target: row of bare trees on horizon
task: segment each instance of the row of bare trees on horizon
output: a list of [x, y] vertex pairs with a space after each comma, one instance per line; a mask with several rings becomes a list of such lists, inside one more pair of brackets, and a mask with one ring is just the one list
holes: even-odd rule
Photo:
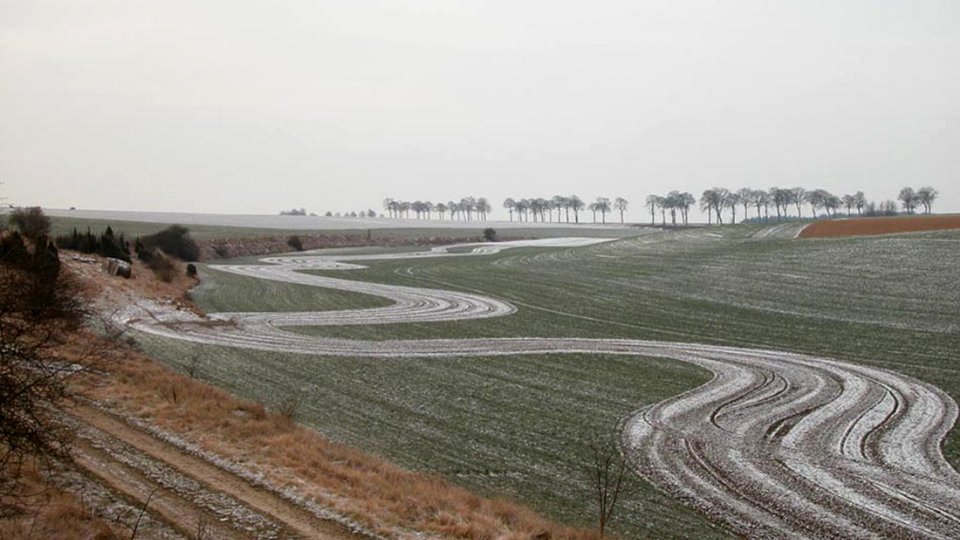
[[[804, 208], [810, 208], [809, 218], [818, 218], [818, 211], [825, 211], [826, 217], [838, 217], [841, 208], [846, 208], [846, 215], [895, 215], [901, 207], [907, 214], [913, 214], [921, 207], [926, 214], [932, 213], [932, 206], [939, 194], [933, 187], [903, 188], [898, 195], [899, 203], [889, 200], [879, 203], [869, 202], [862, 191], [838, 196], [824, 189], [789, 188], [773, 187], [768, 190], [744, 188], [738, 190], [716, 187], [703, 191], [699, 199], [689, 192], [672, 191], [664, 196], [653, 194], [646, 197], [645, 204], [650, 213], [651, 224], [655, 224], [658, 210], [661, 215], [661, 223], [666, 225], [669, 213], [670, 223], [688, 225], [690, 208], [697, 208], [708, 216], [708, 224], [724, 224], [724, 214], [729, 211], [730, 223], [737, 223], [738, 208], [743, 208], [742, 220], [769, 221], [775, 217], [777, 221], [804, 218]], [[618, 212], [620, 223], [624, 223], [624, 214], [629, 206], [629, 201], [621, 197], [614, 198], [600, 197], [588, 204], [577, 195], [565, 196], [557, 195], [550, 198], [506, 198], [501, 205], [509, 213], [509, 221], [553, 223], [580, 223], [580, 214], [586, 211], [592, 212], [592, 223], [607, 223], [607, 214]], [[445, 203], [434, 203], [430, 201], [404, 201], [391, 198], [384, 199], [383, 204], [388, 216], [393, 218], [442, 219], [469, 221], [486, 221], [492, 208], [487, 198], [470, 196]]]
[[[597, 215], [601, 215], [601, 222], [605, 224], [608, 212], [618, 211], [620, 222], [624, 223], [624, 212], [629, 208], [629, 201], [621, 197], [617, 197], [613, 201], [606, 197], [598, 197], [594, 202], [587, 204], [577, 195], [565, 196], [557, 195], [549, 199], [541, 198], [508, 198], [504, 200], [503, 207], [508, 211], [511, 222], [517, 216], [518, 221], [579, 223], [580, 212], [586, 210], [592, 213], [593, 223], [597, 223]], [[573, 217], [571, 222], [571, 211]]]
[[437, 219], [442, 220], [448, 212], [451, 220], [461, 220], [470, 221], [475, 220], [486, 221], [487, 214], [493, 209], [486, 198], [469, 196], [462, 198], [458, 201], [450, 201], [446, 203], [434, 203], [430, 201], [405, 201], [388, 198], [384, 199], [383, 206], [390, 218], [411, 218], [411, 211], [417, 219], [432, 219], [432, 214], [437, 213]]
[[[502, 206], [508, 211], [510, 221], [533, 222], [580, 223], [580, 213], [586, 210], [592, 212], [593, 222], [597, 223], [598, 214], [602, 223], [606, 223], [607, 214], [614, 211], [619, 212], [620, 223], [624, 223], [624, 213], [630, 204], [627, 200], [619, 197], [613, 200], [605, 197], [598, 197], [594, 202], [587, 204], [579, 196], [557, 196], [548, 199], [542, 198], [506, 198]], [[473, 220], [486, 221], [492, 207], [486, 198], [469, 196], [458, 200], [445, 203], [434, 203], [430, 201], [404, 201], [391, 198], [384, 199], [383, 206], [390, 218], [411, 218], [411, 212], [416, 219], [432, 219], [435, 213], [437, 219], [445, 219], [448, 213], [450, 220]]]
[[[775, 210], [777, 222], [787, 219], [803, 219], [803, 207], [809, 206], [812, 218], [816, 219], [818, 210], [825, 210], [828, 217], [837, 217], [839, 209], [845, 207], [849, 216], [855, 209], [858, 216], [867, 215], [892, 215], [897, 213], [897, 203], [889, 200], [879, 204], [868, 202], [862, 191], [841, 196], [835, 195], [823, 189], [808, 190], [802, 187], [786, 188], [775, 187], [768, 190], [745, 188], [734, 191], [724, 188], [713, 188], [703, 191], [699, 201], [699, 209], [707, 214], [709, 223], [724, 224], [723, 211], [729, 210], [732, 224], [737, 222], [737, 209], [743, 207], [743, 220], [752, 219], [748, 216], [751, 210], [755, 211], [754, 220], [769, 221], [771, 208]], [[666, 225], [668, 212], [673, 225], [677, 225], [677, 213], [682, 224], [688, 224], [689, 209], [696, 205], [698, 201], [690, 192], [673, 191], [665, 196], [652, 194], [647, 196], [645, 203], [651, 217], [651, 224], [655, 224], [657, 210], [661, 212], [661, 222]], [[933, 187], [923, 187], [917, 190], [905, 186], [897, 196], [904, 211], [912, 215], [921, 206], [926, 214], [931, 213], [933, 204], [939, 194]], [[796, 216], [789, 215], [794, 208]]]

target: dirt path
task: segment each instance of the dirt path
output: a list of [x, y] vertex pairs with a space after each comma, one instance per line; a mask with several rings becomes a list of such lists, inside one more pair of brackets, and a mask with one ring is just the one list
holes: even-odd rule
[[308, 510], [263, 489], [253, 486], [245, 480], [199, 457], [187, 454], [170, 444], [90, 406], [80, 406], [70, 410], [67, 422], [75, 424], [79, 437], [75, 459], [77, 464], [111, 488], [141, 506], [146, 504], [149, 512], [189, 538], [195, 538], [201, 530], [204, 538], [301, 538], [350, 539], [364, 538], [338, 523], [320, 518]]
[[[297, 271], [310, 268], [355, 269], [355, 261], [376, 257], [305, 257], [264, 259], [274, 266], [236, 266], [225, 270], [270, 279], [377, 294], [394, 300], [396, 305], [365, 310], [276, 314], [248, 313], [213, 314], [207, 319], [159, 305], [132, 306], [119, 321], [151, 334], [203, 343], [262, 350], [338, 356], [391, 357], [430, 357], [584, 353], [670, 358], [700, 366], [715, 374], [712, 381], [687, 393], [636, 412], [623, 422], [622, 447], [637, 473], [748, 537], [843, 537], [960, 538], [960, 476], [943, 458], [941, 443], [959, 416], [956, 402], [934, 386], [894, 372], [822, 358], [777, 351], [624, 339], [530, 338], [369, 341], [324, 338], [288, 332], [282, 327], [458, 320], [507, 315], [516, 311], [511, 304], [473, 294], [356, 282], [304, 274]], [[435, 252], [393, 255], [389, 258], [439, 256]], [[562, 239], [553, 239], [553, 246], [563, 247]]]

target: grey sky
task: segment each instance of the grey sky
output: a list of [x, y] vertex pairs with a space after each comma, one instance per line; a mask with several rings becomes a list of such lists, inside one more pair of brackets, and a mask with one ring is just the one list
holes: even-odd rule
[[941, 191], [939, 210], [960, 210], [960, 3], [946, 0], [776, 1], [378, 1], [188, 2], [0, 0], [0, 179], [9, 202], [56, 207], [270, 213], [294, 206], [316, 211], [378, 208], [383, 197], [445, 201], [467, 195], [488, 196], [498, 209], [504, 197], [570, 194], [629, 198], [633, 220], [645, 220], [642, 198], [678, 188], [696, 193], [714, 185], [736, 188], [802, 185], [842, 193], [863, 189], [871, 199], [894, 198], [902, 185], [933, 185]]

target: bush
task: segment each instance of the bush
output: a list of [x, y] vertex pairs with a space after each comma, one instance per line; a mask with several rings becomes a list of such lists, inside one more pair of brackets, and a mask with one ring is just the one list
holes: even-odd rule
[[23, 242], [23, 238], [16, 230], [11, 233], [3, 235], [0, 239], [0, 263], [16, 267], [23, 265], [29, 259], [29, 254]]
[[158, 251], [148, 257], [148, 261], [146, 261], [146, 266], [162, 281], [168, 283], [173, 281], [177, 275], [177, 271], [175, 266], [162, 252]]
[[496, 231], [492, 228], [486, 228], [483, 232], [483, 237], [486, 241], [491, 242], [496, 241]]
[[191, 263], [186, 266], [186, 275], [189, 277], [193, 278], [197, 276], [197, 269], [195, 265]]
[[230, 248], [226, 243], [222, 242], [217, 242], [212, 245], [212, 248], [216, 255], [221, 258], [230, 258]]
[[28, 208], [18, 208], [11, 213], [9, 218], [11, 225], [19, 231], [25, 238], [32, 239], [49, 235], [51, 224], [50, 220], [44, 213], [40, 207], [30, 207]]
[[189, 230], [185, 227], [178, 225], [172, 225], [161, 231], [138, 240], [143, 249], [137, 253], [144, 262], [148, 262], [141, 253], [147, 253], [146, 259], [151, 258], [157, 249], [161, 250], [164, 254], [176, 257], [184, 261], [192, 262], [198, 260], [200, 251], [198, 245], [189, 235]]
[[15, 486], [22, 466], [31, 456], [40, 458], [64, 456], [69, 433], [57, 419], [54, 405], [68, 397], [70, 377], [83, 369], [76, 369], [89, 359], [86, 353], [65, 363], [59, 347], [66, 337], [83, 320], [85, 303], [68, 274], [61, 274], [57, 248], [41, 236], [35, 240], [32, 252], [25, 248], [21, 234], [13, 233], [0, 238], [0, 245], [7, 254], [14, 253], [20, 255], [4, 259], [0, 265], [0, 390], [0, 494], [8, 494]]
[[287, 245], [296, 251], [302, 251], [304, 250], [301, 238], [297, 235], [293, 235], [288, 237], [287, 241]]
[[276, 407], [276, 412], [285, 420], [289, 422], [295, 422], [299, 417], [302, 406], [302, 400], [291, 398], [280, 402]]

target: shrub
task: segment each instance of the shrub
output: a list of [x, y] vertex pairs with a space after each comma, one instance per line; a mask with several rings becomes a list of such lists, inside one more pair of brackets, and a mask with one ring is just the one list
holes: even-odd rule
[[177, 275], [177, 271], [175, 266], [161, 251], [157, 251], [150, 255], [146, 263], [147, 267], [162, 281], [168, 283], [173, 281]]
[[282, 418], [288, 422], [295, 422], [299, 416], [302, 406], [302, 400], [291, 398], [280, 402], [276, 407], [276, 411]]
[[12, 226], [18, 230], [25, 237], [29, 239], [34, 239], [43, 236], [48, 236], [51, 225], [50, 219], [46, 216], [40, 207], [30, 207], [28, 208], [18, 208], [11, 213], [9, 219]]
[[192, 263], [191, 263], [186, 266], [186, 274], [187, 276], [192, 278], [197, 276], [197, 270], [196, 266]]
[[69, 249], [90, 254], [94, 253], [106, 257], [119, 259], [129, 263], [131, 259], [129, 254], [130, 250], [129, 242], [122, 233], [118, 236], [114, 235], [112, 228], [108, 226], [98, 237], [92, 234], [89, 227], [85, 233], [80, 233], [74, 228], [71, 234], [57, 237], [56, 244], [60, 249]]
[[496, 231], [492, 228], [486, 228], [483, 232], [483, 238], [487, 241], [492, 242], [496, 240]]
[[212, 248], [217, 256], [221, 258], [230, 258], [230, 251], [229, 247], [226, 243], [222, 242], [217, 242], [212, 245]]
[[296, 235], [290, 235], [287, 240], [287, 245], [296, 251], [302, 251], [304, 250], [301, 238]]
[[25, 263], [29, 259], [29, 254], [23, 242], [23, 238], [16, 230], [11, 233], [3, 235], [0, 239], [0, 263], [7, 264], [13, 266], [19, 266]]
[[20, 254], [12, 258], [6, 258], [0, 266], [0, 390], [0, 490], [0, 494], [9, 493], [15, 486], [22, 466], [32, 456], [40, 458], [63, 456], [69, 433], [56, 418], [54, 405], [68, 397], [69, 378], [80, 370], [74, 369], [90, 358], [84, 354], [66, 364], [58, 347], [84, 316], [84, 302], [75, 283], [69, 279], [69, 274], [61, 274], [57, 248], [42, 235], [35, 239], [33, 252], [26, 251], [21, 234], [13, 233], [0, 238], [0, 244], [7, 253]]
[[[148, 253], [148, 258], [153, 255], [158, 248], [165, 254], [190, 262], [198, 260], [200, 251], [198, 245], [189, 235], [189, 230], [185, 227], [178, 225], [172, 225], [154, 234], [144, 237], [140, 241], [143, 247], [143, 252]], [[142, 260], [146, 262], [141, 255]]]

